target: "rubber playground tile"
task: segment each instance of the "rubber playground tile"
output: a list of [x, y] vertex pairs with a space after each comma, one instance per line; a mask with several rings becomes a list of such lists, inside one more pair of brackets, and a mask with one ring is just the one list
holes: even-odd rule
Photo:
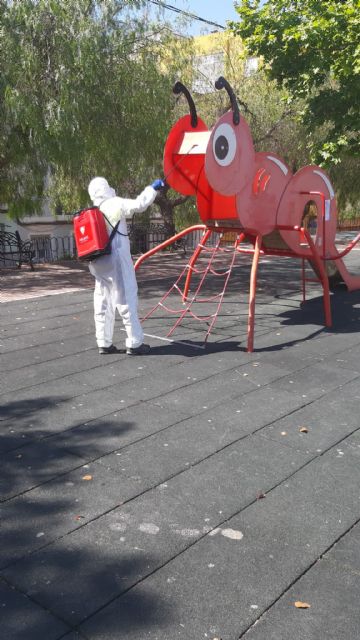
[[[212, 375], [211, 371], [207, 372], [209, 377], [199, 380], [196, 376], [184, 375], [181, 370], [178, 377], [177, 369], [174, 365], [170, 371], [164, 370], [157, 375], [155, 380], [155, 374], [150, 378], [144, 377], [121, 384], [121, 392], [129, 401], [142, 400], [151, 400], [157, 406], [172, 407], [174, 411], [178, 410], [182, 412], [197, 411], [197, 404], [208, 399], [209, 403], [216, 404], [216, 398], [221, 400], [244, 390], [252, 388], [251, 382], [246, 382], [246, 378], [240, 379], [236, 372], [230, 372], [225, 378], [223, 374]], [[107, 392], [119, 395], [119, 389], [116, 385], [108, 388]]]
[[[3, 372], [10, 372], [21, 369], [23, 367], [32, 366], [60, 359], [58, 357], [64, 357], [64, 354], [60, 355], [53, 344], [49, 347], [49, 344], [42, 344], [44, 345], [28, 347], [22, 350], [21, 351], [21, 358], [15, 356], [13, 351], [9, 351], [5, 353], [1, 353], [0, 357], [1, 367]], [[89, 345], [88, 349], [93, 348]]]
[[124, 367], [124, 361], [121, 353], [116, 356], [106, 354], [102, 359], [96, 350], [97, 364], [87, 370], [82, 370], [66, 376], [66, 383], [72, 387], [76, 392], [86, 393], [90, 391], [95, 391], [102, 390], [107, 391], [116, 385], [141, 376], [142, 372], [136, 367]]
[[64, 306], [64, 314], [54, 313], [49, 317], [45, 317], [33, 319], [25, 318], [20, 321], [13, 321], [8, 324], [3, 323], [0, 332], [1, 338], [5, 338], [16, 337], [19, 333], [24, 336], [38, 333], [44, 331], [58, 331], [70, 325], [75, 329], [76, 324], [81, 324], [82, 327], [86, 326], [89, 328], [93, 326], [93, 322], [90, 323], [88, 319], [89, 314], [89, 310], [81, 308], [70, 312]]
[[356, 344], [350, 348], [345, 349], [342, 351], [337, 352], [336, 356], [330, 356], [324, 359], [324, 364], [332, 366], [340, 367], [360, 373], [360, 345]]
[[93, 459], [126, 446], [133, 442], [135, 443], [144, 438], [184, 419], [186, 416], [179, 411], [161, 410], [149, 403], [141, 403], [130, 408], [109, 414], [101, 418], [92, 420], [84, 424], [65, 431], [49, 438], [50, 446], [59, 447], [67, 450], [82, 458]]
[[[94, 335], [92, 330], [86, 330], [80, 326], [74, 332], [74, 327], [70, 326], [63, 329], [39, 332], [26, 335], [20, 335], [1, 340], [1, 350], [3, 354], [13, 352], [21, 351], [35, 347], [37, 348], [41, 347], [45, 347], [45, 354], [56, 354], [59, 356], [66, 354], [78, 353], [82, 350], [88, 349], [95, 346]], [[43, 350], [39, 348], [39, 356]]]
[[[171, 366], [162, 367], [157, 370], [146, 364], [148, 357], [144, 361], [142, 358], [137, 374], [142, 374], [135, 383], [134, 392], [140, 399], [144, 400], [161, 396], [175, 390], [181, 393], [188, 387], [195, 385], [202, 381], [211, 384], [216, 375], [222, 378], [226, 375], [238, 378], [241, 386], [242, 379], [249, 375], [249, 382], [259, 378], [262, 382], [278, 378], [282, 375], [280, 370], [270, 365], [265, 365], [255, 371], [256, 363], [245, 370], [245, 364], [226, 363], [226, 358], [219, 358], [215, 356], [210, 362], [206, 359], [207, 366], [205, 366], [205, 360], [200, 356], [189, 358]], [[113, 390], [117, 393], [117, 387], [108, 387], [109, 391]]]
[[360, 456], [360, 429], [358, 429], [347, 438], [341, 442], [338, 453], [341, 452], [341, 455], [350, 455], [358, 457]]
[[216, 406], [219, 401], [239, 395], [239, 396], [253, 389], [252, 383], [247, 381], [247, 378], [241, 377], [232, 371], [227, 377], [220, 374], [213, 376], [209, 379], [198, 381], [184, 389], [179, 389], [163, 395], [157, 399], [152, 400], [154, 405], [167, 408], [172, 407], [192, 414], [199, 413], [203, 405], [209, 407]]
[[305, 371], [307, 367], [315, 366], [319, 364], [322, 365], [322, 360], [311, 356], [308, 354], [303, 357], [291, 347], [275, 352], [265, 352], [254, 354], [255, 356], [254, 361], [263, 364], [270, 364], [281, 369], [284, 375]]
[[[360, 613], [358, 605], [358, 600], [360, 588], [360, 574], [348, 568], [332, 563], [332, 555], [330, 551], [324, 558], [320, 560], [283, 595], [259, 621], [257, 625], [251, 628], [245, 636], [250, 640], [287, 640], [291, 638], [300, 638], [304, 640], [312, 640], [316, 638], [325, 638], [329, 640], [348, 640], [357, 638], [359, 634], [360, 622]], [[303, 609], [295, 607], [295, 602], [304, 602], [310, 607]]]
[[5, 576], [40, 602], [69, 621], [78, 622], [183, 551], [249, 503], [256, 500], [260, 492], [265, 492], [305, 463], [306, 457], [284, 447], [266, 445], [266, 452], [259, 439], [250, 439], [231, 447], [151, 491], [134, 500], [3, 571]]
[[16, 429], [16, 423], [10, 420], [6, 425], [4, 421], [0, 421], [0, 453], [3, 454], [9, 451], [25, 446], [34, 441], [36, 437], [35, 434], [27, 433], [20, 427], [20, 429]]
[[0, 605], [2, 613], [1, 618], [1, 631], [3, 639], [30, 640], [38, 640], [41, 638], [46, 638], [46, 640], [59, 640], [69, 629], [63, 622], [55, 617], [48, 611], [39, 606], [27, 596], [0, 580]]
[[[1, 505], [2, 526], [0, 532], [0, 563], [3, 568], [39, 548], [43, 547], [82, 526], [89, 521], [116, 507], [129, 497], [129, 486], [124, 486], [116, 475], [99, 464], [89, 463], [58, 477], [28, 492]], [[132, 495], [137, 492], [133, 488]]]
[[352, 381], [351, 379], [346, 385], [343, 385], [339, 391], [339, 397], [338, 395], [339, 402], [342, 398], [345, 412], [347, 411], [347, 406], [355, 401], [359, 401], [360, 395], [360, 377], [357, 373]]
[[[134, 456], [129, 448], [125, 451], [117, 452], [100, 460], [114, 467], [120, 466], [124, 468], [124, 463], [127, 458], [131, 468], [146, 460], [146, 467], [153, 470], [155, 461], [160, 472], [165, 464], [170, 471], [173, 464], [174, 470], [178, 465], [189, 464], [193, 461], [201, 459], [256, 430], [265, 424], [288, 413], [290, 405], [298, 406], [297, 400], [289, 393], [272, 392], [265, 387], [234, 399], [221, 401], [214, 407], [208, 404], [197, 407], [198, 412], [194, 417], [183, 419], [188, 416], [180, 411], [176, 423], [173, 412], [169, 409], [174, 420], [169, 420], [164, 430], [149, 437], [142, 442], [135, 443]], [[146, 407], [151, 407], [156, 423], [157, 417], [162, 415], [163, 409], [159, 410], [155, 404], [149, 401]], [[141, 416], [140, 410], [142, 405], [138, 405], [136, 416]], [[130, 416], [134, 409], [128, 410]], [[161, 466], [157, 464], [161, 460]]]
[[27, 444], [19, 449], [6, 453], [2, 455], [2, 463], [0, 473], [0, 501], [19, 494], [47, 481], [54, 477], [77, 467], [84, 462], [80, 457], [72, 454], [67, 451], [56, 448], [47, 440], [43, 440]]
[[183, 327], [174, 335], [169, 340], [166, 336], [168, 330], [163, 327], [148, 331], [144, 328], [145, 342], [151, 344], [151, 351], [147, 358], [152, 357], [154, 361], [163, 357], [168, 361], [172, 360], [176, 363], [182, 361], [175, 356], [192, 357], [197, 356], [205, 351], [205, 338], [206, 332], [202, 331], [195, 331], [193, 327]]
[[358, 521], [357, 524], [331, 548], [325, 558], [338, 566], [360, 575], [360, 560], [359, 553], [360, 531], [360, 525]]
[[306, 404], [307, 400], [300, 396], [289, 392], [281, 391], [270, 386], [263, 386], [245, 394], [235, 398], [227, 399], [216, 407], [210, 408], [206, 405], [203, 405], [202, 409], [207, 410], [207, 416], [218, 429], [223, 433], [223, 438], [232, 437], [238, 433], [245, 435], [246, 434], [252, 433], [292, 412]]
[[312, 313], [311, 315], [307, 315], [301, 305], [299, 300], [292, 299], [281, 302], [277, 301], [273, 301], [269, 304], [256, 305], [255, 332], [257, 326], [265, 325], [272, 328], [276, 340], [279, 336], [282, 341], [291, 343], [307, 341], [310, 338], [315, 339], [323, 335], [325, 331], [323, 314]]
[[[84, 623], [81, 627], [91, 640], [116, 640], [120, 629], [123, 640], [167, 640], [174, 635], [174, 629], [179, 631], [179, 637], [189, 638], [214, 637], [231, 640], [240, 636], [288, 589], [290, 585], [320, 557], [338, 537], [344, 534], [359, 515], [358, 494], [356, 483], [360, 479], [358, 466], [354, 465], [348, 475], [349, 491], [341, 504], [337, 488], [338, 478], [330, 475], [339, 462], [316, 460], [299, 471], [291, 478], [216, 529], [119, 598]], [[143, 616], [135, 613], [135, 604], [143, 600], [157, 603], [150, 613], [146, 608]], [[295, 632], [280, 637], [285, 639], [303, 637], [295, 627]], [[318, 475], [326, 471], [327, 481], [317, 486]], [[295, 598], [307, 601], [307, 592], [303, 589]], [[269, 637], [266, 633], [257, 637], [262, 640]], [[332, 591], [338, 594], [338, 588], [333, 584]]]
[[[187, 414], [178, 411], [159, 409], [150, 401], [122, 411], [120, 417], [128, 416], [128, 421], [133, 423], [133, 428], [124, 434], [121, 442], [108, 439], [113, 450], [122, 447], [121, 452], [117, 451], [112, 455], [102, 458], [99, 462], [124, 467], [124, 461], [129, 460], [129, 469], [141, 466], [146, 459], [146, 468], [162, 470], [164, 464], [175, 469], [177, 462], [190, 464], [192, 460], [200, 459], [261, 428], [268, 423], [281, 418], [289, 412], [289, 407], [296, 408], [303, 405], [304, 400], [286, 392], [281, 392], [264, 387], [235, 399], [227, 399], [214, 407], [206, 405], [199, 406], [197, 415], [187, 419]], [[75, 437], [76, 449], [73, 443], [68, 442], [68, 449], [83, 456], [94, 451], [106, 452], [107, 439], [105, 435], [105, 447], [99, 443], [104, 432], [99, 422], [95, 420], [93, 428], [91, 423], [86, 427], [79, 427], [58, 437], [63, 439]], [[139, 443], [139, 434], [142, 430], [145, 439]], [[151, 423], [144, 429], [147, 419]], [[130, 450], [134, 446], [134, 455]]]
[[274, 387], [300, 393], [305, 394], [307, 398], [315, 399], [331, 391], [337, 391], [339, 387], [344, 385], [358, 376], [358, 374], [350, 370], [325, 366], [321, 364], [315, 364], [315, 365], [307, 367], [301, 371], [292, 373], [281, 380], [273, 383]]
[[345, 349], [349, 349], [359, 344], [359, 337], [358, 332], [338, 334], [336, 333], [331, 333], [331, 330], [326, 330], [318, 337], [313, 338], [310, 340], [302, 342], [297, 345], [294, 345], [296, 350], [300, 349], [303, 355], [307, 354], [316, 355], [323, 358], [324, 360], [332, 356], [335, 357], [338, 353], [342, 353]]
[[[208, 379], [212, 377], [212, 372], [203, 367], [202, 372], [197, 375], [190, 375], [191, 371], [191, 363], [188, 368], [174, 364], [171, 366], [160, 367], [158, 371], [154, 368], [150, 373], [149, 369], [144, 371], [145, 364], [140, 366], [140, 358], [130, 358], [132, 361], [136, 359], [136, 363], [141, 368], [137, 372], [138, 376], [132, 387], [131, 391], [132, 395], [140, 400], [147, 400], [151, 398], [155, 398], [178, 389], [181, 393], [186, 388], [197, 383], [199, 379], [207, 378]], [[108, 391], [117, 394], [119, 389], [114, 384], [112, 387], [108, 387]], [[141, 364], [145, 360], [141, 359]], [[146, 356], [147, 361], [149, 356]]]
[[55, 336], [58, 331], [60, 335], [62, 330], [71, 327], [75, 333], [80, 329], [85, 329], [94, 328], [93, 317], [91, 311], [82, 305], [72, 309], [70, 305], [65, 306], [61, 309], [51, 307], [46, 310], [32, 313], [26, 312], [24, 316], [18, 316], [14, 309], [12, 315], [8, 320], [4, 318], [2, 323], [1, 336], [4, 339], [10, 339], [18, 336], [26, 339], [33, 335], [36, 336], [43, 331]]
[[[291, 335], [290, 332], [285, 332], [280, 329], [263, 329], [255, 332], [253, 347], [253, 356], [257, 357], [261, 354], [281, 352], [282, 351], [289, 348], [296, 348], [296, 346], [299, 342], [299, 335]], [[314, 332], [301, 339], [311, 341], [316, 332]], [[247, 348], [247, 340], [243, 340], [244, 348]]]
[[261, 387], [277, 381], [281, 382], [283, 378], [295, 373], [300, 375], [306, 366], [305, 363], [298, 361], [289, 372], [289, 368], [280, 362], [278, 363], [275, 358], [272, 363], [270, 362], [264, 361], [260, 358], [254, 358], [249, 362], [236, 368], [235, 372], [241, 377], [245, 377], [252, 383], [254, 387]]
[[31, 371], [30, 384], [36, 386], [41, 384], [43, 380], [47, 381], [56, 380], [55, 384], [61, 385], [64, 390], [71, 389], [78, 394], [86, 391], [86, 387], [93, 389], [110, 388], [119, 382], [127, 381], [132, 378], [142, 375], [147, 368], [139, 365], [143, 360], [128, 357], [124, 354], [105, 355], [100, 356], [97, 349], [92, 349], [55, 359], [47, 362], [34, 364], [26, 370], [20, 372], [14, 371], [6, 375], [9, 384], [16, 385], [16, 376], [19, 376], [19, 387], [22, 377], [26, 382], [26, 377]]
[[[239, 336], [233, 338], [227, 338], [222, 334], [218, 337], [214, 336], [208, 342], [204, 342], [205, 337], [204, 333], [193, 333], [185, 334], [174, 336], [173, 342], [157, 341], [153, 339], [152, 346], [152, 352], [156, 357], [165, 356], [167, 361], [171, 357], [176, 364], [175, 355], [183, 357], [178, 361], [189, 361], [193, 362], [198, 359], [201, 360], [213, 353], [222, 353], [223, 351], [234, 352], [234, 356], [231, 360], [235, 360], [244, 356], [244, 351], [241, 347]], [[223, 347], [219, 346], [223, 340]]]
[[[171, 370], [171, 374], [175, 371], [179, 376], [181, 372], [186, 376], [193, 378], [200, 379], [230, 370], [236, 367], [238, 363], [242, 366], [248, 359], [244, 358], [244, 354], [238, 347], [236, 342], [207, 345], [206, 349], [189, 349], [183, 352], [183, 356], [182, 360], [175, 364]], [[170, 347], [175, 351], [181, 349], [175, 344]], [[159, 367], [159, 374], [163, 373], [163, 367]], [[151, 363], [157, 364], [156, 358]]]
[[184, 362], [181, 366], [183, 370], [187, 369], [192, 376], [202, 377], [209, 376], [209, 372], [225, 375], [231, 375], [248, 378], [253, 383], [254, 387], [259, 384], [263, 385], [278, 379], [290, 372], [302, 369], [307, 365], [303, 361], [295, 359], [292, 361], [291, 366], [274, 358], [270, 361], [264, 360], [261, 356], [256, 358], [255, 354], [247, 354], [236, 349], [232, 349], [231, 343], [225, 343], [215, 344], [213, 349], [209, 348], [205, 354]]
[[327, 394], [323, 397], [281, 418], [275, 423], [265, 427], [259, 432], [261, 436], [301, 449], [307, 452], [321, 453], [329, 448], [339, 444], [344, 445], [343, 441], [357, 429], [358, 423], [356, 418], [359, 400], [355, 397], [344, 403], [343, 398], [345, 386], [336, 394]]
[[13, 301], [9, 304], [4, 305], [0, 304], [0, 317], [3, 317], [5, 324], [8, 317], [10, 323], [14, 315], [17, 320], [25, 323], [32, 320], [34, 317], [52, 317], [62, 312], [62, 315], [69, 315], [86, 308], [92, 306], [92, 297], [87, 290], [83, 292], [77, 292], [75, 296], [70, 293], [61, 294], [55, 297], [43, 297], [35, 299], [24, 300], [17, 300]]
[[11, 428], [11, 424], [16, 417], [16, 428], [18, 433], [39, 437], [43, 437], [72, 427], [93, 419], [103, 417], [137, 402], [128, 394], [124, 393], [121, 386], [118, 394], [103, 390], [94, 391], [71, 398], [66, 395], [61, 396], [61, 388], [58, 395], [51, 395], [48, 390], [52, 389], [53, 393], [56, 394], [56, 385], [43, 385], [42, 387], [42, 393], [38, 397], [34, 396], [33, 388], [18, 393], [16, 400], [10, 399], [8, 395], [2, 398], [4, 404], [0, 409], [0, 416], [3, 421], [2, 429]]
[[[91, 370], [92, 374], [92, 378], [94, 382], [99, 381], [99, 386], [105, 386], [106, 379], [102, 377], [101, 365], [105, 363], [105, 358], [101, 359], [97, 351], [92, 350], [66, 356], [42, 363], [37, 363], [6, 373], [1, 388], [1, 393], [3, 394], [29, 387], [33, 387], [54, 381], [54, 384], [61, 385], [66, 388], [66, 383], [71, 384], [75, 392], [83, 392], [83, 387], [81, 377], [82, 372]], [[125, 378], [125, 372], [123, 371], [120, 380]], [[117, 381], [110, 378], [112, 384]], [[114, 355], [111, 358], [114, 363]], [[70, 380], [71, 374], [75, 374]], [[99, 368], [98, 373], [95, 369]]]

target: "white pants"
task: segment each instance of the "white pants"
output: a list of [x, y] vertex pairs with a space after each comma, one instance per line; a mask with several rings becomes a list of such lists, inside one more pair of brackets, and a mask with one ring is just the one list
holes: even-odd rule
[[116, 308], [118, 310], [123, 322], [127, 336], [125, 343], [127, 348], [136, 348], [143, 343], [143, 332], [138, 315], [137, 285], [133, 263], [130, 252], [129, 241], [127, 237], [116, 234], [112, 242], [112, 255], [102, 257], [90, 263], [89, 268], [96, 281], [94, 293], [94, 313], [97, 347], [110, 347], [113, 343], [113, 337]]

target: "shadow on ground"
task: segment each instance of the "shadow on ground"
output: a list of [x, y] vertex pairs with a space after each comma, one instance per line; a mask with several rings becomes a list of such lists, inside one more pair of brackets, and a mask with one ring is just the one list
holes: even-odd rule
[[[344, 288], [339, 288], [334, 291], [330, 297], [332, 320], [332, 326], [328, 329], [332, 332], [347, 333], [357, 332], [359, 330], [360, 312], [360, 291], [349, 292]], [[289, 325], [312, 324], [324, 325], [324, 318], [323, 297], [319, 296], [301, 304], [299, 310], [293, 309], [280, 314], [279, 318], [283, 318], [283, 324]]]
[[[0, 552], [1, 571], [8, 583], [29, 594], [32, 600], [49, 611], [59, 615], [74, 627], [124, 593], [148, 572], [148, 566], [154, 564], [150, 553], [129, 554], [125, 551], [119, 553], [119, 547], [112, 553], [102, 548], [101, 539], [90, 538], [88, 545], [66, 542], [68, 534], [83, 529], [85, 524], [122, 505], [122, 484], [120, 475], [112, 473], [96, 462], [87, 463], [86, 436], [81, 451], [85, 457], [76, 454], [71, 444], [71, 430], [49, 438], [27, 440], [20, 448], [17, 434], [9, 431], [7, 445], [17, 447], [4, 455], [0, 473], [0, 482], [3, 494], [18, 493], [15, 497], [2, 503], [0, 510], [2, 522]], [[160, 605], [164, 621], [171, 615], [166, 606], [143, 591], [129, 593], [119, 606], [119, 615], [111, 616], [106, 623], [106, 629], [117, 637], [130, 630], [151, 625], [153, 613]], [[35, 413], [40, 409], [50, 409], [59, 402], [59, 398], [51, 397], [28, 401], [14, 401], [1, 407], [0, 432], [10, 420], [15, 426], [18, 421], [22, 424], [22, 432], [37, 421], [37, 428], [43, 428]], [[96, 427], [90, 424], [88, 431], [90, 442], [115, 439], [133, 426], [130, 422], [97, 419]], [[27, 624], [28, 637], [37, 638], [36, 625], [44, 622], [35, 616]], [[22, 615], [22, 600], [14, 599], [12, 616]], [[26, 585], [16, 579], [18, 569], [21, 577], [26, 574]], [[117, 540], [121, 535], [121, 531], [114, 531]]]

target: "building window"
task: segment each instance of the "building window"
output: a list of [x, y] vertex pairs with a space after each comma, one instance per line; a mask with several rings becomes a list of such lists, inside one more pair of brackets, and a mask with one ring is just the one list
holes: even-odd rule
[[214, 88], [214, 77], [215, 79], [224, 73], [224, 52], [217, 52], [206, 55], [201, 55], [196, 57], [195, 62], [196, 77], [192, 86], [192, 92], [200, 94], [205, 94], [213, 92]]
[[249, 57], [245, 62], [244, 73], [245, 77], [248, 77], [255, 73], [258, 69], [258, 58], [254, 57]]

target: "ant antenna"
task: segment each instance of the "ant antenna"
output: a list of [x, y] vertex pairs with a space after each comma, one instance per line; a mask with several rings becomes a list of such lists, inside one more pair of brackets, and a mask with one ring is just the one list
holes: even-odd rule
[[234, 125], [238, 125], [240, 121], [240, 114], [238, 105], [236, 97], [234, 92], [232, 88], [228, 82], [224, 77], [220, 76], [215, 83], [215, 88], [218, 90], [225, 88], [230, 98], [232, 110], [233, 110], [233, 121]]
[[173, 88], [173, 93], [177, 95], [183, 93], [188, 102], [191, 118], [191, 124], [192, 128], [196, 128], [198, 123], [198, 119], [195, 104], [189, 91], [185, 86], [185, 85], [178, 81]]

